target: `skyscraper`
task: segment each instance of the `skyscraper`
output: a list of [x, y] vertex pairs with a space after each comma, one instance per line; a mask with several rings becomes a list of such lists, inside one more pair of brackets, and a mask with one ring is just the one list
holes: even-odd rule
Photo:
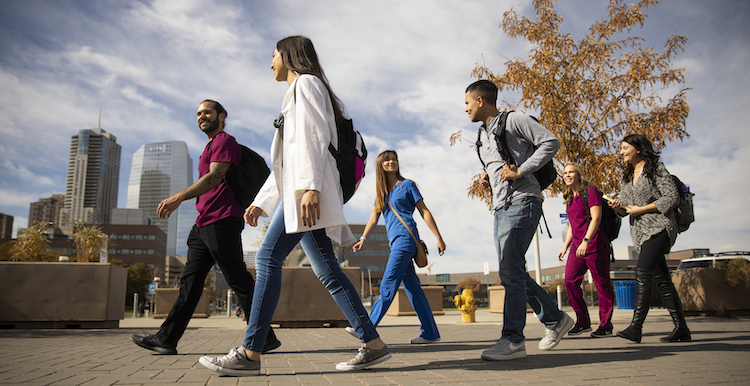
[[52, 228], [59, 228], [61, 224], [60, 218], [61, 212], [65, 202], [65, 196], [60, 194], [54, 194], [48, 198], [41, 198], [36, 202], [32, 202], [30, 205], [28, 225], [38, 222], [51, 225]]
[[115, 136], [100, 128], [80, 130], [78, 134], [73, 136], [71, 142], [65, 200], [64, 207], [61, 212], [61, 229], [66, 234], [72, 234], [74, 225], [80, 223], [105, 225], [110, 223], [111, 212], [117, 205], [121, 150], [121, 146], [117, 144]]
[[0, 239], [10, 240], [12, 236], [12, 231], [14, 219], [14, 216], [5, 214], [0, 212]]
[[198, 214], [195, 205], [195, 198], [184, 202], [169, 218], [162, 219], [157, 216], [156, 211], [159, 204], [162, 200], [175, 194], [193, 183], [193, 163], [188, 151], [186, 143], [181, 141], [170, 141], [142, 145], [133, 156], [129, 181], [126, 208], [131, 209], [144, 209], [154, 218], [154, 223], [167, 234], [167, 255], [187, 256], [187, 248], [186, 241]]

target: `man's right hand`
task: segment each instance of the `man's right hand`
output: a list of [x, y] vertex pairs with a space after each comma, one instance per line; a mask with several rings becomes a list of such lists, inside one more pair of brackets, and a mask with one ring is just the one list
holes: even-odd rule
[[484, 173], [480, 178], [481, 183], [482, 187], [486, 188], [490, 187], [490, 183], [488, 173]]
[[161, 218], [166, 218], [170, 216], [172, 212], [178, 208], [182, 201], [179, 193], [165, 199], [161, 202], [157, 208], [157, 215]]

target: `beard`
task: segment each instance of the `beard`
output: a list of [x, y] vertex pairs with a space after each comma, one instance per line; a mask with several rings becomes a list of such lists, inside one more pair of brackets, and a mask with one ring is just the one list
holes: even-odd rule
[[205, 133], [209, 133], [219, 128], [220, 123], [218, 119], [214, 119], [216, 120], [210, 121], [209, 127], [208, 125], [205, 129], [200, 126], [200, 124], [199, 123], [199, 128]]

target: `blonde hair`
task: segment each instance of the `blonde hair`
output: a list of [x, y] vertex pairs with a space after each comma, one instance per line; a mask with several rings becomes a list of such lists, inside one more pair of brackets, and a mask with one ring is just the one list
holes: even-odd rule
[[[386, 150], [379, 154], [376, 160], [376, 201], [375, 208], [377, 213], [382, 213], [385, 208], [388, 190], [386, 175], [383, 165], [384, 160], [387, 155], [393, 155], [398, 161], [398, 154], [393, 150]], [[396, 172], [397, 181], [401, 181], [405, 179], [400, 173], [400, 164], [399, 168]]]
[[578, 189], [574, 191], [571, 187], [566, 185], [563, 191], [564, 204], [569, 205], [572, 201], [574, 193], [579, 193], [590, 186], [591, 186], [591, 183], [581, 170], [580, 165], [573, 163], [569, 163], [564, 166], [573, 166], [579, 177], [580, 183], [579, 181]]

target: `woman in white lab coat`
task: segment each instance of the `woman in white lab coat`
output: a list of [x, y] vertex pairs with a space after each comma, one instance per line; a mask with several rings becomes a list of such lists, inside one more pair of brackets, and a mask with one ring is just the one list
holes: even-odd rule
[[301, 243], [315, 273], [327, 289], [363, 343], [356, 357], [335, 367], [341, 371], [358, 370], [390, 359], [389, 349], [380, 338], [360, 300], [356, 289], [340, 269], [333, 248], [333, 244], [346, 245], [355, 241], [343, 214], [343, 195], [335, 160], [328, 149], [329, 142], [337, 149], [336, 121], [344, 119], [342, 105], [330, 88], [311, 41], [304, 36], [292, 36], [278, 41], [271, 67], [278, 82], [288, 82], [289, 87], [282, 102], [280, 123], [274, 137], [271, 152], [273, 171], [245, 214], [245, 220], [252, 226], [257, 226], [258, 217], [271, 215], [271, 221], [256, 256], [256, 283], [246, 336], [242, 346], [231, 350], [227, 355], [215, 358], [204, 357], [199, 361], [210, 369], [228, 375], [256, 375], [260, 373], [260, 356], [278, 299], [281, 286], [281, 268], [284, 259], [297, 244]]

